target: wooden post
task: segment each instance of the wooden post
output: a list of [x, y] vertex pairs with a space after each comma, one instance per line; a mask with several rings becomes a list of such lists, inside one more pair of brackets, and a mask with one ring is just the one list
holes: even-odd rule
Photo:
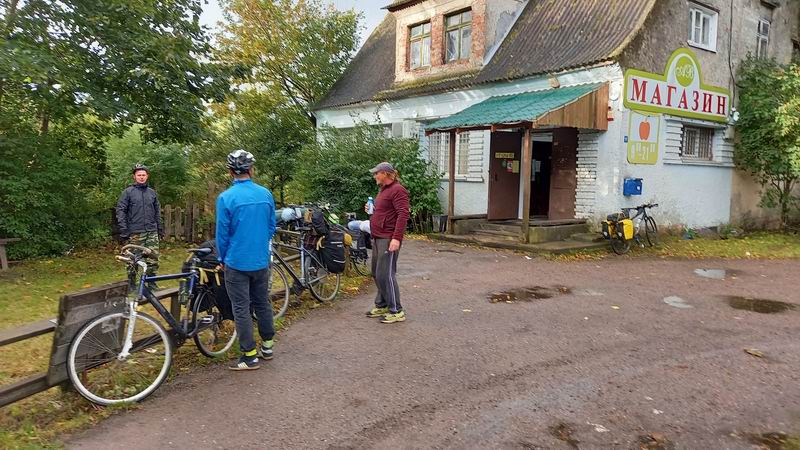
[[165, 238], [170, 238], [173, 234], [173, 227], [172, 206], [167, 204], [164, 208], [163, 217], [164, 222]]
[[454, 222], [455, 210], [454, 206], [455, 198], [455, 181], [456, 159], [456, 141], [457, 137], [455, 129], [449, 133], [449, 166], [448, 170], [449, 174], [448, 209], [448, 221], [447, 230], [448, 234], [454, 234]]
[[523, 141], [523, 150], [521, 176], [523, 181], [523, 198], [521, 238], [521, 243], [529, 243], [530, 211], [531, 187], [532, 153], [531, 130], [531, 125], [525, 127]]
[[200, 213], [200, 208], [198, 203], [194, 202], [192, 206], [193, 216], [193, 229], [192, 242], [197, 242], [198, 236], [202, 234], [202, 231], [200, 227], [201, 216]]

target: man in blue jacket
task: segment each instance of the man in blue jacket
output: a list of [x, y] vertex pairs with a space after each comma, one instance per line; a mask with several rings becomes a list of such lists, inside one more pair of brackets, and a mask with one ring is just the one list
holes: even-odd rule
[[[254, 370], [259, 368], [259, 353], [264, 360], [272, 359], [274, 330], [272, 306], [269, 300], [270, 262], [271, 241], [276, 229], [274, 198], [270, 191], [252, 181], [254, 158], [252, 154], [243, 150], [236, 150], [227, 156], [227, 166], [233, 179], [233, 185], [218, 197], [216, 207], [216, 234], [218, 257], [224, 271], [225, 285], [232, 304], [242, 357], [231, 366], [230, 370]], [[251, 305], [256, 314], [259, 333], [263, 343], [258, 351], [253, 334], [253, 322], [251, 314]]]

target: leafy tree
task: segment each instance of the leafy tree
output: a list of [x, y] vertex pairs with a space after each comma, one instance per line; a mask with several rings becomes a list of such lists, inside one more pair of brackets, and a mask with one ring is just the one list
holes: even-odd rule
[[412, 218], [416, 228], [420, 230], [430, 215], [441, 213], [441, 207], [438, 197], [441, 175], [423, 158], [417, 140], [388, 138], [382, 128], [361, 124], [352, 129], [324, 128], [321, 132], [320, 139], [305, 148], [301, 156], [300, 167], [297, 179], [307, 200], [333, 203], [339, 212], [357, 212], [363, 215], [363, 208], [368, 196], [376, 196], [377, 188], [369, 170], [381, 161], [391, 161], [400, 173], [401, 183], [409, 190]]
[[225, 93], [226, 80], [215, 66], [207, 62], [211, 55], [208, 36], [199, 24], [200, 0], [109, 0], [105, 1], [65, 0], [56, 2], [47, 0], [0, 0], [0, 9], [4, 13], [0, 19], [0, 108], [35, 116], [40, 132], [47, 133], [53, 123], [66, 121], [71, 117], [90, 115], [123, 126], [139, 122], [148, 137], [168, 140], [187, 141], [199, 138], [204, 107], [203, 100], [221, 99]]
[[736, 146], [735, 159], [737, 166], [753, 175], [765, 189], [762, 193], [762, 205], [768, 207], [779, 207], [782, 227], [788, 226], [791, 210], [798, 206], [798, 198], [792, 194], [800, 179], [800, 65], [797, 61], [788, 65], [780, 65], [774, 61], [750, 57], [741, 65], [738, 82], [740, 89], [740, 118], [737, 125], [739, 139]]
[[226, 154], [235, 149], [242, 148], [252, 152], [256, 158], [256, 177], [276, 192], [276, 198], [283, 204], [286, 200], [286, 187], [293, 178], [297, 167], [297, 156], [301, 148], [314, 139], [314, 130], [301, 112], [295, 108], [281, 103], [268, 93], [255, 91], [244, 91], [232, 97], [233, 108], [218, 107], [214, 109], [216, 124], [214, 130], [215, 138], [207, 143], [207, 147], [202, 148], [196, 147], [194, 160], [216, 179], [227, 178], [227, 172], [221, 167]]
[[223, 2], [228, 22], [218, 39], [220, 43], [218, 58], [232, 66], [248, 69], [240, 72], [239, 82], [247, 83], [249, 87], [269, 92], [291, 104], [313, 121], [310, 107], [324, 96], [333, 84], [343, 73], [357, 49], [360, 15], [353, 11], [341, 12], [319, 0], [228, 0]]

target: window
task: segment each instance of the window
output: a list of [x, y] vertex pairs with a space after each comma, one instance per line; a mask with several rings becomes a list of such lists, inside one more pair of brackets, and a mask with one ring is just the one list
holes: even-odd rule
[[[428, 138], [428, 150], [430, 161], [438, 171], [446, 175], [448, 174], [449, 166], [449, 155], [450, 133], [433, 133]], [[470, 132], [465, 132], [458, 135], [458, 139], [456, 145], [456, 176], [464, 176], [468, 175], [469, 169]]]
[[431, 44], [431, 24], [428, 22], [411, 27], [410, 32], [409, 44], [410, 50], [410, 67], [414, 69], [422, 67], [430, 66]]
[[770, 27], [771, 23], [767, 20], [761, 19], [758, 24], [757, 41], [756, 56], [760, 58], [767, 58], [769, 41]]
[[471, 51], [472, 39], [472, 12], [469, 10], [446, 17], [446, 41], [447, 45], [446, 54], [446, 61], [449, 62], [465, 59], [469, 59]]
[[688, 43], [693, 46], [711, 51], [716, 51], [717, 27], [718, 13], [714, 11], [695, 5], [690, 8], [689, 23], [689, 36]]
[[683, 131], [683, 142], [681, 150], [681, 157], [688, 158], [706, 160], [713, 160], [712, 145], [715, 130], [711, 128], [705, 128], [690, 126], [684, 126]]

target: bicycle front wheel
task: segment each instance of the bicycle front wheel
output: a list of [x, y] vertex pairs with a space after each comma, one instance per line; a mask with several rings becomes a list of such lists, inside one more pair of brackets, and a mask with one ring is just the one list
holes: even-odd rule
[[310, 255], [306, 262], [306, 280], [313, 297], [320, 302], [327, 302], [335, 299], [339, 291], [341, 279], [340, 274], [334, 274], [329, 272], [316, 256]]
[[624, 240], [614, 236], [610, 240], [610, 244], [612, 249], [616, 254], [620, 255], [624, 255], [630, 250], [631, 246], [631, 240]]
[[659, 242], [658, 233], [658, 229], [655, 220], [651, 217], [647, 216], [645, 223], [645, 233], [648, 244], [651, 247], [657, 246]]
[[350, 253], [350, 260], [353, 267], [355, 271], [359, 274], [363, 276], [371, 276], [371, 265], [369, 259], [369, 250], [365, 249], [352, 250], [351, 248]]
[[283, 317], [288, 309], [290, 296], [290, 288], [287, 276], [284, 271], [280, 266], [273, 264], [271, 270], [271, 277], [269, 291], [269, 299], [273, 309], [273, 317], [276, 319]]
[[106, 406], [122, 403], [141, 401], [157, 389], [167, 377], [172, 361], [173, 350], [171, 340], [163, 326], [155, 319], [144, 313], [137, 313], [133, 322], [132, 339], [132, 346], [126, 357], [121, 355], [131, 323], [129, 313], [111, 313], [97, 318], [85, 325], [77, 334], [70, 347], [67, 360], [68, 374], [73, 385], [82, 396], [95, 403]]
[[226, 319], [214, 296], [208, 292], [201, 292], [195, 304], [192, 323], [199, 328], [193, 339], [197, 348], [206, 357], [212, 358], [225, 355], [233, 345], [237, 336], [234, 319]]

